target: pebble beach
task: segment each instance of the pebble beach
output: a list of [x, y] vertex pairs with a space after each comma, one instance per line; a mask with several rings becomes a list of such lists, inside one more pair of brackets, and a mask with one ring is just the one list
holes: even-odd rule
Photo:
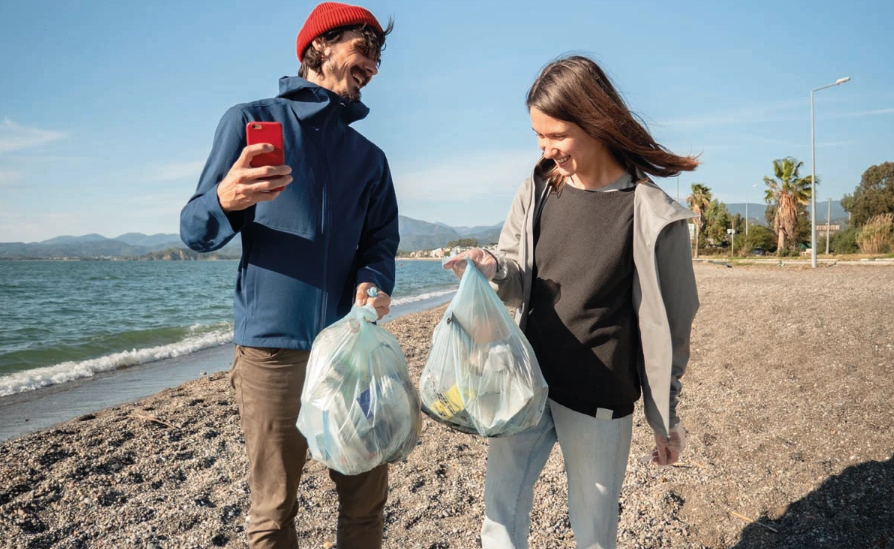
[[[777, 267], [698, 263], [696, 269], [702, 306], [694, 324], [691, 362], [684, 378], [679, 414], [687, 430], [687, 447], [678, 465], [661, 468], [644, 462], [654, 443], [640, 408], [635, 412], [633, 444], [621, 499], [619, 548], [894, 548], [894, 322], [890, 313], [894, 300], [894, 268], [865, 266]], [[207, 365], [212, 373], [137, 401], [81, 415], [72, 420], [0, 443], [0, 548], [242, 548], [248, 506], [247, 469], [237, 411], [224, 362]], [[455, 431], [424, 417], [420, 444], [406, 460], [391, 466], [384, 546], [389, 548], [460, 549], [479, 547], [487, 440]], [[555, 549], [575, 547], [567, 516], [565, 477], [560, 452], [555, 448], [536, 488], [530, 547]], [[302, 548], [335, 548], [335, 491], [324, 466], [310, 459], [301, 482], [297, 525]], [[419, 379], [442, 307], [401, 317], [383, 325], [399, 339], [415, 381]]]

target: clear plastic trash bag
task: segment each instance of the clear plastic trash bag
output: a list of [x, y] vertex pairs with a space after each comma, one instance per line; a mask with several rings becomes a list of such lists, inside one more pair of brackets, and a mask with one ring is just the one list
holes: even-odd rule
[[431, 349], [419, 383], [423, 411], [435, 420], [461, 431], [488, 437], [509, 436], [532, 428], [540, 421], [549, 391], [531, 346], [483, 275], [469, 262], [462, 276], [458, 290], [434, 332]]
[[396, 338], [386, 330], [372, 323], [378, 317], [375, 308], [368, 306], [355, 306], [348, 315], [321, 332], [313, 342], [303, 389], [297, 426], [307, 440], [313, 458], [346, 475], [354, 475], [368, 471], [381, 464], [399, 461], [408, 456], [418, 443], [421, 426], [420, 400], [409, 376], [406, 360]]

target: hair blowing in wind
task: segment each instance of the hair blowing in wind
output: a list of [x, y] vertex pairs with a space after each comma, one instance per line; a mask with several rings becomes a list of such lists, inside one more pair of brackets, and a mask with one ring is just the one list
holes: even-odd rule
[[[677, 156], [654, 140], [644, 125], [632, 113], [600, 67], [594, 61], [582, 56], [569, 56], [552, 62], [542, 70], [528, 92], [526, 102], [528, 109], [535, 107], [547, 115], [557, 119], [576, 124], [592, 137], [607, 146], [618, 161], [626, 169], [638, 168], [649, 174], [660, 177], [673, 177], [684, 171], [692, 171], [699, 165], [695, 156]], [[552, 179], [557, 175], [546, 163], [543, 167], [547, 178]]]

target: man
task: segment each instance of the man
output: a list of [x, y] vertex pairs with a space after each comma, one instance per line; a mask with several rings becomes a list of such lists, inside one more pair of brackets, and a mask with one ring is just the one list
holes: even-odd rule
[[[296, 426], [309, 351], [316, 334], [348, 312], [352, 304], [372, 303], [381, 317], [388, 313], [395, 277], [395, 257], [398, 244], [398, 213], [392, 181], [384, 153], [348, 125], [366, 116], [369, 109], [359, 102], [360, 90], [377, 74], [381, 51], [392, 24], [385, 29], [365, 8], [329, 2], [316, 6], [296, 38], [300, 77], [282, 77], [279, 96], [233, 107], [222, 118], [196, 192], [181, 212], [181, 238], [191, 249], [202, 252], [219, 249], [241, 232], [243, 250], [235, 288], [234, 325], [235, 358], [231, 378], [240, 412], [250, 470], [251, 509], [247, 535], [251, 549], [298, 547], [295, 524], [297, 491], [308, 445]], [[337, 540], [339, 549], [381, 548], [387, 487], [386, 464], [362, 475], [348, 476], [330, 470], [339, 496]], [[255, 168], [249, 166], [253, 156], [274, 150], [270, 144], [246, 145], [246, 123], [271, 120], [283, 124], [285, 165]], [[379, 291], [375, 297], [367, 297], [370, 287]]]

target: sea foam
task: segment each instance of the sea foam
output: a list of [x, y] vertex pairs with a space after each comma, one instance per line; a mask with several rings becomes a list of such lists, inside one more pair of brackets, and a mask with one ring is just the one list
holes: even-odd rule
[[456, 292], [457, 287], [453, 287], [445, 289], [395, 299], [391, 301], [391, 306], [398, 306], [436, 298], [448, 295]]
[[152, 362], [184, 355], [232, 341], [233, 333], [231, 328], [211, 331], [197, 336], [191, 336], [172, 344], [120, 352], [93, 359], [81, 361], [70, 361], [50, 366], [27, 370], [0, 377], [0, 397], [32, 390], [48, 386], [91, 377], [99, 373], [111, 371], [119, 368]]

